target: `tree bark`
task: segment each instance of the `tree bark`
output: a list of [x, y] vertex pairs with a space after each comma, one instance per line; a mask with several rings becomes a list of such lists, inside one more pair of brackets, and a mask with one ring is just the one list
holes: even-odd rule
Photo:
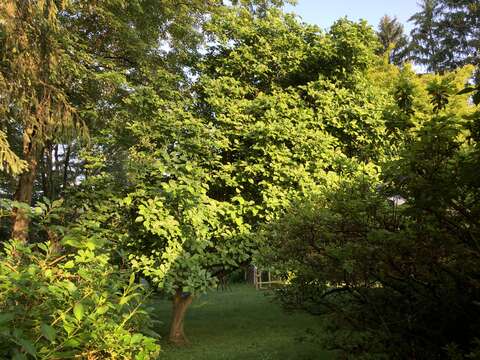
[[[55, 200], [57, 196], [56, 181], [58, 170], [59, 163], [58, 158], [58, 144], [57, 144], [53, 146], [51, 144], [50, 157], [50, 161], [51, 165], [50, 170], [50, 195], [49, 199], [53, 201], [54, 200]], [[53, 151], [53, 156], [52, 154]]]
[[53, 199], [53, 170], [52, 145], [48, 142], [47, 142], [40, 157], [43, 166], [41, 167], [42, 171], [42, 178], [43, 196], [51, 200]]
[[170, 327], [169, 341], [174, 344], [179, 346], [186, 345], [189, 343], [185, 335], [184, 330], [184, 321], [186, 312], [193, 299], [193, 296], [189, 294], [186, 294], [179, 290], [177, 290], [174, 296], [173, 301], [173, 310], [172, 319]]
[[[14, 195], [14, 200], [30, 205], [32, 200], [33, 188], [37, 170], [39, 150], [37, 145], [34, 140], [35, 130], [26, 128], [23, 143], [23, 156], [29, 167], [20, 176], [18, 182], [16, 191]], [[12, 216], [12, 238], [26, 242], [28, 241], [28, 231], [30, 222], [29, 215], [25, 209], [19, 208], [14, 208]]]
[[67, 188], [68, 182], [68, 172], [70, 160], [71, 152], [71, 148], [68, 144], [65, 152], [65, 147], [64, 150], [65, 158], [64, 162], [63, 177], [62, 189], [61, 190], [62, 195], [65, 194]]

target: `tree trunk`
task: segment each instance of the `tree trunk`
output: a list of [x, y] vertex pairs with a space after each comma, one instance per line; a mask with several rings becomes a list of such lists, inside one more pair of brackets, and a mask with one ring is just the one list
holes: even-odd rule
[[[50, 195], [49, 199], [52, 201], [55, 200], [57, 195], [56, 182], [55, 180], [57, 176], [59, 162], [58, 159], [58, 143], [54, 146], [51, 145], [50, 156]], [[53, 156], [52, 154], [53, 151]]]
[[[24, 203], [29, 206], [31, 204], [34, 184], [37, 171], [39, 149], [38, 148], [34, 141], [34, 131], [31, 129], [27, 129], [24, 135], [23, 148], [23, 156], [29, 167], [20, 175], [16, 191], [14, 195], [14, 200]], [[28, 238], [28, 230], [30, 221], [28, 212], [21, 208], [14, 208], [12, 216], [12, 238], [27, 242]]]
[[188, 341], [185, 335], [184, 330], [184, 320], [186, 312], [193, 299], [192, 295], [183, 293], [179, 289], [174, 296], [173, 301], [173, 308], [172, 321], [170, 327], [169, 341], [174, 344], [180, 346], [188, 344]]
[[53, 183], [52, 179], [53, 175], [53, 170], [52, 149], [52, 145], [48, 142], [45, 146], [40, 157], [41, 163], [42, 182], [43, 196], [51, 200], [53, 199]]
[[71, 152], [71, 148], [68, 144], [65, 152], [65, 147], [64, 150], [65, 158], [64, 163], [63, 180], [62, 187], [61, 191], [62, 195], [65, 194], [67, 188], [68, 182], [68, 172], [70, 160]]

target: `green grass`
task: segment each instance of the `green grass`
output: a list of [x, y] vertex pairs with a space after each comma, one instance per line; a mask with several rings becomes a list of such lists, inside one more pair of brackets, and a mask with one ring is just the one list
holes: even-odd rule
[[[159, 359], [170, 360], [304, 360], [329, 360], [334, 358], [329, 353], [320, 349], [319, 345], [306, 340], [313, 333], [321, 333], [319, 319], [306, 314], [286, 314], [267, 292], [257, 291], [248, 285], [236, 285], [230, 290], [218, 292], [214, 290], [195, 299], [188, 312], [185, 325], [185, 331], [192, 345], [184, 348], [177, 348], [170, 345], [164, 340], [162, 342], [163, 355]], [[164, 300], [156, 300], [155, 305], [159, 319], [171, 319], [171, 303]], [[164, 339], [168, 338], [168, 320], [158, 330]]]

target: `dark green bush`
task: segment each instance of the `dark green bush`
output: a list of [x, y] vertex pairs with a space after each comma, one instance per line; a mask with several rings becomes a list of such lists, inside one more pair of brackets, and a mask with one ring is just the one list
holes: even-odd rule
[[[466, 142], [468, 123], [457, 119], [437, 117], [426, 123], [418, 133], [418, 138], [405, 149], [401, 158], [386, 165], [381, 181], [365, 176], [345, 181], [328, 193], [298, 203], [276, 224], [271, 225], [264, 234], [267, 246], [266, 260], [290, 273], [288, 285], [277, 293], [288, 308], [301, 309], [323, 316], [329, 332], [323, 343], [329, 347], [342, 350], [345, 358], [366, 359], [458, 359], [478, 357], [478, 339], [480, 335], [480, 180], [478, 173], [480, 166], [479, 139], [472, 137]], [[402, 206], [398, 204], [399, 195], [406, 201]]]

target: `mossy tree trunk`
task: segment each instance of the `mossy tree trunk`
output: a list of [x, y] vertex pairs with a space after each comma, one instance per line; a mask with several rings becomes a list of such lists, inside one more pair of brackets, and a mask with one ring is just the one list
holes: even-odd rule
[[192, 295], [183, 293], [181, 290], [177, 290], [174, 296], [173, 301], [173, 310], [172, 319], [170, 327], [169, 341], [174, 344], [180, 346], [188, 344], [188, 340], [185, 335], [184, 330], [184, 321], [187, 310], [193, 299]]
[[[14, 200], [23, 203], [30, 207], [31, 204], [34, 184], [37, 172], [39, 152], [39, 145], [34, 142], [35, 130], [31, 127], [29, 127], [25, 130], [23, 144], [23, 157], [29, 167], [19, 176], [17, 187], [14, 196]], [[14, 208], [12, 219], [12, 238], [20, 240], [24, 242], [28, 242], [28, 233], [30, 220], [26, 210], [19, 208]]]

